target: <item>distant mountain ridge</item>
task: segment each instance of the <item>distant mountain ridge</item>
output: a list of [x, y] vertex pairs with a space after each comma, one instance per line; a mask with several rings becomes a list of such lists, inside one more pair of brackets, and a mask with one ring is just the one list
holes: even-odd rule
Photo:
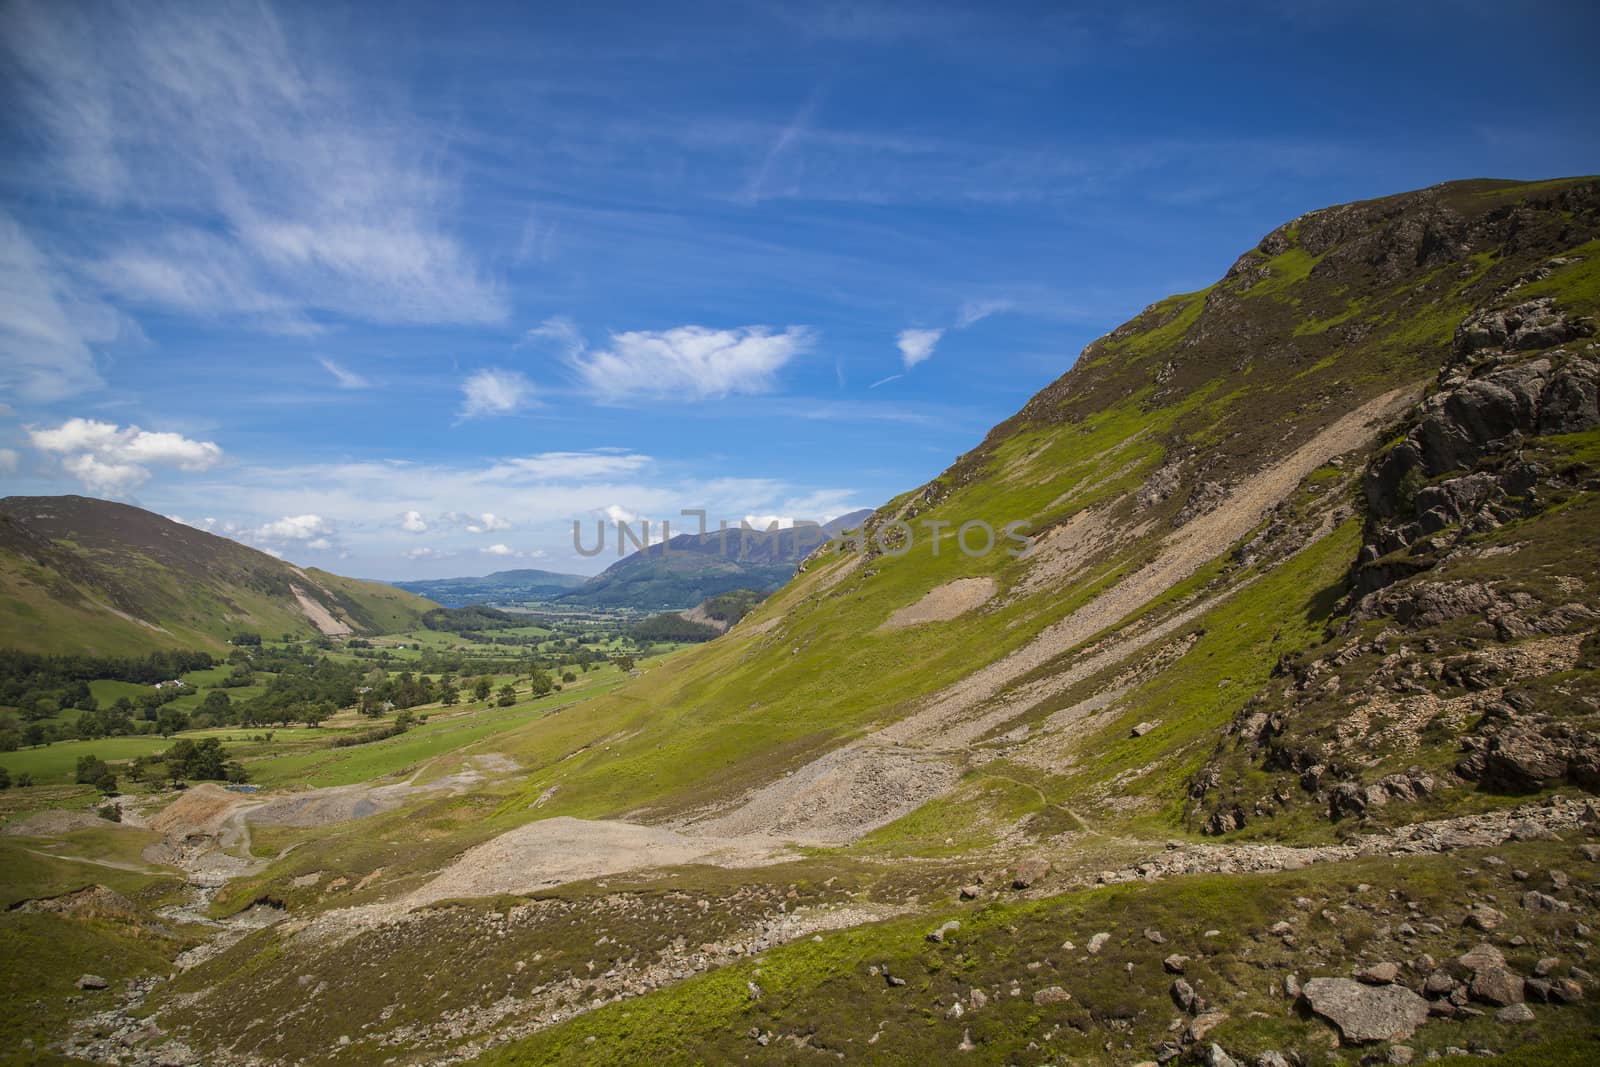
[[801, 560], [823, 542], [866, 521], [874, 512], [863, 508], [817, 526], [776, 530], [730, 528], [726, 532], [684, 533], [631, 553], [592, 577], [537, 570], [510, 570], [481, 577], [396, 581], [390, 584], [454, 608], [471, 604], [541, 601], [559, 607], [628, 609], [648, 612], [686, 610], [720, 595], [742, 589], [770, 593], [791, 580]]
[[347, 578], [313, 568], [300, 568], [266, 553], [130, 505], [71, 495], [0, 498], [0, 646], [47, 652], [79, 652], [103, 655], [139, 653], [162, 648], [220, 648], [238, 631], [301, 635], [387, 632], [413, 628], [434, 603], [384, 584]]
[[553, 599], [582, 585], [589, 580], [586, 576], [535, 569], [515, 569], [491, 573], [485, 576], [393, 581], [388, 584], [435, 601], [447, 607], [459, 607], [510, 600], [534, 600]]
[[681, 534], [636, 552], [615, 563], [564, 598], [562, 602], [592, 607], [624, 607], [647, 611], [686, 610], [719, 595], [743, 588], [772, 593], [793, 578], [800, 561], [823, 541], [859, 525], [874, 513], [864, 508], [818, 526], [791, 527], [775, 531], [730, 528], [724, 537], [721, 531]]

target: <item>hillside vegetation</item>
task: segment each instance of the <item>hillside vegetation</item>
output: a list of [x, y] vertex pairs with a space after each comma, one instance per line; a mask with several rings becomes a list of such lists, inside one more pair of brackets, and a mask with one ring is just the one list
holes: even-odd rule
[[259, 551], [122, 503], [69, 496], [41, 498], [11, 497], [0, 500], [0, 646], [43, 652], [81, 652], [108, 656], [166, 648], [218, 649], [241, 630], [299, 637], [344, 633], [381, 633], [411, 628], [435, 604], [390, 586], [341, 577], [313, 568], [301, 569]]
[[[1594, 878], [1600, 873], [1600, 712], [1596, 509], [1600, 507], [1600, 181], [1465, 182], [1305, 214], [1268, 234], [1209, 289], [1163, 299], [1086, 349], [1069, 370], [930, 483], [895, 498], [867, 520], [867, 543], [812, 553], [799, 574], [712, 641], [610, 678], [579, 702], [556, 705], [348, 792], [147, 802], [179, 867], [228, 877], [193, 905], [226, 925], [215, 952], [75, 1033], [73, 1053], [109, 1054], [124, 1037], [157, 1059], [178, 1048], [216, 1063], [1062, 1063], [1355, 1064], [1508, 1053], [1505, 1063], [1591, 1063], [1600, 1029]], [[274, 804], [341, 812], [313, 824]]]

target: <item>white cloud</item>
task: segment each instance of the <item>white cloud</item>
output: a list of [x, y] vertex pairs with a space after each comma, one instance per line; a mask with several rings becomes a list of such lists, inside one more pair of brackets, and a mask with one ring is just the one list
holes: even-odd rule
[[20, 465], [20, 455], [16, 450], [5, 448], [0, 448], [0, 473], [10, 474], [16, 472]]
[[12, 218], [0, 210], [0, 391], [32, 401], [54, 401], [102, 386], [90, 345], [112, 340], [124, 332], [124, 321], [106, 306], [78, 297], [68, 282]]
[[54, 429], [29, 430], [30, 441], [37, 450], [62, 456], [62, 466], [92, 492], [120, 496], [145, 483], [152, 476], [149, 466], [166, 466], [193, 473], [209, 469], [222, 461], [223, 451], [216, 443], [196, 441], [175, 433], [145, 431], [136, 426], [123, 427], [91, 419], [73, 418]]
[[927, 329], [910, 328], [901, 331], [897, 338], [897, 345], [901, 353], [904, 366], [908, 370], [931, 357], [944, 332], [944, 329]]
[[443, 551], [430, 547], [420, 547], [408, 550], [402, 554], [405, 558], [413, 560], [445, 559], [452, 557], [453, 553]]
[[427, 531], [428, 526], [422, 514], [415, 510], [407, 510], [402, 517], [400, 525], [402, 530], [409, 533], [422, 533]]
[[134, 464], [103, 460], [93, 454], [85, 453], [68, 457], [63, 460], [63, 467], [83, 484], [91, 493], [108, 496], [121, 496], [137, 488], [149, 479], [151, 473], [146, 469]]
[[485, 512], [479, 517], [477, 522], [469, 523], [466, 527], [468, 532], [476, 534], [497, 531], [504, 531], [512, 528], [512, 523], [504, 518], [489, 512]]
[[518, 556], [521, 554], [502, 543], [497, 543], [485, 547], [480, 550], [483, 554], [500, 557], [511, 557]]
[[491, 368], [478, 371], [463, 382], [461, 389], [465, 398], [461, 410], [462, 416], [470, 418], [514, 414], [535, 402], [535, 387], [521, 372]]
[[42, 172], [28, 176], [111, 210], [131, 205], [144, 222], [109, 234], [97, 255], [102, 280], [131, 299], [183, 311], [289, 322], [315, 311], [385, 322], [494, 323], [506, 315], [505, 297], [446, 227], [456, 193], [437, 165], [438, 135], [414, 118], [367, 99], [316, 47], [317, 38], [265, 5], [68, 5], [23, 0], [9, 7], [1, 48], [18, 75], [9, 104], [28, 133], [46, 144]]
[[328, 537], [320, 537], [306, 542], [306, 548], [314, 550], [329, 550], [333, 548], [333, 543]]
[[570, 360], [587, 388], [601, 400], [618, 401], [639, 398], [713, 399], [735, 394], [765, 393], [775, 388], [777, 371], [815, 342], [811, 330], [794, 326], [777, 333], [765, 325], [723, 330], [689, 325], [662, 331], [631, 331], [612, 335], [607, 350], [581, 352]]
[[350, 371], [330, 359], [324, 358], [319, 358], [319, 362], [334, 378], [339, 388], [353, 390], [367, 389], [371, 387], [371, 382], [360, 374]]
[[254, 532], [257, 537], [270, 541], [296, 541], [313, 542], [324, 539], [334, 532], [329, 522], [317, 514], [308, 513], [294, 516], [286, 516], [264, 524]]
[[484, 476], [489, 479], [524, 480], [574, 480], [613, 476], [634, 472], [648, 465], [652, 458], [643, 454], [623, 452], [592, 451], [588, 452], [550, 452], [504, 460], [492, 467]]

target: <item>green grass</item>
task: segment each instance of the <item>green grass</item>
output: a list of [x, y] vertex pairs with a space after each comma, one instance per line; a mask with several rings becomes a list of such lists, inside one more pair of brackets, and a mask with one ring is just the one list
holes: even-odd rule
[[[1184, 977], [1206, 997], [1225, 1006], [1230, 1017], [1209, 1036], [1243, 1063], [1270, 1049], [1300, 1052], [1309, 1067], [1347, 1064], [1384, 1046], [1335, 1051], [1327, 1024], [1295, 1015], [1272, 985], [1281, 975], [1347, 974], [1354, 959], [1429, 953], [1448, 961], [1482, 936], [1460, 927], [1458, 917], [1474, 894], [1515, 892], [1509, 871], [1484, 868], [1477, 850], [1453, 855], [1369, 859], [1284, 873], [1193, 876], [1091, 889], [1029, 902], [949, 903], [911, 917], [798, 941], [632, 1000], [603, 1007], [479, 1057], [483, 1067], [570, 1063], [788, 1062], [796, 1048], [786, 1035], [803, 1036], [823, 1057], [842, 1052], [847, 1061], [915, 1065], [950, 1061], [964, 1033], [977, 1046], [961, 1062], [1123, 1064], [1153, 1057], [1175, 1014], [1161, 960], [1172, 952], [1191, 957]], [[1518, 910], [1502, 935], [1520, 934], [1534, 944], [1512, 952], [1514, 966], [1526, 967], [1543, 951], [1587, 965], [1595, 952], [1571, 934], [1570, 923]], [[1571, 1063], [1596, 1052], [1593, 1009], [1537, 1006], [1536, 1034]], [[1409, 1041], [1420, 1061], [1432, 1050], [1478, 1042], [1503, 1048], [1506, 1030], [1488, 1019], [1430, 1022]], [[1447, 920], [1442, 931], [1400, 947], [1381, 933], [1398, 904], [1389, 891]], [[1540, 843], [1503, 849], [1509, 865], [1540, 869], [1553, 863], [1570, 864], [1571, 846]], [[969, 1003], [971, 989], [986, 990], [988, 1005], [953, 1019], [947, 1012], [957, 996]], [[1035, 1007], [1030, 994], [1055, 984], [1073, 995], [1067, 1003]], [[1267, 932], [1284, 917], [1295, 923], [1298, 945], [1289, 946]], [[962, 928], [935, 946], [923, 934], [953, 917]], [[1107, 950], [1093, 957], [1081, 948], [1096, 931], [1112, 935]], [[906, 980], [899, 988], [870, 973], [875, 966]], [[746, 1036], [750, 1030], [775, 1035], [767, 1047]], [[1147, 928], [1162, 932], [1163, 945], [1145, 939]]]

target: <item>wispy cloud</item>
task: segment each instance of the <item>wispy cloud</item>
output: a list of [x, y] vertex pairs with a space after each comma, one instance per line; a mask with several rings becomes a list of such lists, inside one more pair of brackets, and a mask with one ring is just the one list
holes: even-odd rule
[[821, 96], [820, 87], [802, 105], [788, 124], [783, 127], [769, 145], [744, 189], [743, 200], [753, 204], [759, 202], [764, 196], [775, 167], [796, 141], [804, 135], [812, 120]]
[[808, 328], [792, 326], [778, 332], [766, 325], [723, 330], [690, 325], [661, 331], [635, 331], [613, 334], [607, 349], [582, 351], [570, 360], [585, 386], [598, 399], [609, 402], [648, 399], [706, 400], [737, 394], [768, 393], [776, 387], [778, 370], [814, 344], [814, 335]]
[[349, 80], [263, 4], [70, 6], [21, 0], [8, 8], [3, 46], [20, 75], [14, 106], [48, 145], [44, 174], [35, 175], [108, 210], [124, 209], [125, 225], [110, 227], [97, 254], [97, 278], [127, 299], [168, 309], [303, 328], [305, 315], [327, 314], [388, 323], [476, 323], [500, 321], [507, 311], [503, 294], [449, 229], [454, 189], [428, 157], [432, 134], [408, 116], [372, 106]]
[[619, 451], [596, 450], [587, 452], [549, 452], [503, 460], [490, 467], [483, 476], [485, 480], [552, 480], [567, 481], [582, 480], [633, 473], [649, 465], [652, 461], [648, 455]]
[[121, 497], [151, 479], [151, 466], [163, 466], [189, 472], [207, 471], [222, 461], [224, 451], [215, 443], [192, 440], [176, 433], [144, 431], [137, 426], [122, 426], [90, 419], [72, 418], [53, 429], [31, 429], [27, 432], [32, 446], [42, 452], [59, 457], [63, 468], [92, 492]]
[[930, 358], [945, 331], [941, 329], [910, 328], [901, 331], [897, 337], [897, 343], [905, 369], [909, 370]]
[[370, 388], [372, 383], [364, 376], [349, 370], [330, 359], [324, 358], [319, 358], [318, 362], [333, 376], [339, 388], [351, 390], [360, 390]]
[[536, 391], [531, 381], [520, 372], [489, 367], [474, 373], [463, 382], [461, 388], [464, 398], [460, 413], [466, 418], [509, 415], [524, 410], [536, 402]]
[[993, 315], [1013, 310], [1017, 304], [1011, 299], [988, 299], [969, 301], [961, 306], [956, 319], [955, 328], [965, 329]]
[[14, 219], [0, 210], [0, 391], [32, 401], [54, 401], [99, 387], [102, 383], [90, 345], [116, 338], [121, 331], [121, 318], [99, 302], [80, 298], [65, 277], [50, 262]]

